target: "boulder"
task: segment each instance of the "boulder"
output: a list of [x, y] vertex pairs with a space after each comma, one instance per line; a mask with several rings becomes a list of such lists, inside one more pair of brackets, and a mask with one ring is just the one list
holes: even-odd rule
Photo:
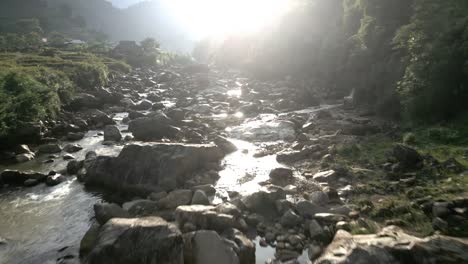
[[302, 200], [304, 201], [300, 201], [295, 205], [296, 209], [299, 214], [300, 215], [306, 218], [310, 218], [317, 214], [317, 213], [321, 213], [326, 211], [326, 209], [310, 201]]
[[321, 154], [321, 150], [322, 148], [318, 145], [312, 145], [310, 146], [305, 146], [302, 150], [292, 151], [283, 151], [277, 154], [276, 160], [281, 163], [293, 163], [307, 158], [311, 156], [314, 158], [319, 158]]
[[217, 136], [214, 141], [216, 145], [220, 147], [226, 155], [227, 154], [237, 151], [237, 147], [232, 142], [225, 138], [220, 136]]
[[72, 160], [67, 163], [67, 173], [71, 175], [73, 175], [77, 174], [79, 170], [83, 167], [83, 161]]
[[61, 183], [66, 181], [66, 177], [60, 174], [56, 174], [54, 175], [50, 175], [46, 178], [45, 182], [47, 186], [55, 186]]
[[242, 202], [247, 209], [252, 212], [258, 213], [265, 216], [276, 216], [277, 214], [275, 201], [278, 200], [285, 199], [286, 197], [285, 193], [280, 191], [274, 192], [268, 192], [260, 191], [247, 196], [242, 198]]
[[436, 235], [431, 237], [423, 238], [418, 238], [407, 234], [397, 227], [390, 226], [383, 229], [379, 234], [367, 235], [353, 235], [343, 230], [338, 230], [331, 244], [327, 247], [322, 255], [315, 263], [319, 264], [332, 263], [367, 263], [384, 264], [413, 263], [417, 264], [436, 263], [452, 264], [468, 262], [468, 240]]
[[241, 221], [236, 217], [232, 215], [227, 214], [217, 213], [214, 206], [196, 205], [191, 205], [187, 206], [180, 206], [176, 209], [175, 214], [175, 218], [177, 222], [181, 227], [188, 223], [193, 224], [197, 229], [201, 229], [221, 231], [231, 228], [244, 229], [245, 227]]
[[99, 157], [91, 163], [87, 169], [86, 179], [86, 183], [90, 185], [100, 185], [108, 188], [128, 191], [137, 190], [141, 191], [158, 192], [162, 190], [174, 190], [179, 186], [183, 186], [196, 172], [203, 169], [210, 164], [219, 162], [223, 156], [221, 150], [214, 145], [195, 145], [154, 143], [152, 144], [136, 144], [126, 145], [121, 152], [118, 157]]
[[61, 146], [57, 144], [45, 144], [40, 146], [38, 151], [40, 152], [38, 153], [48, 154], [52, 154], [61, 152], [62, 150]]
[[89, 264], [100, 264], [104, 263], [121, 264], [152, 264], [156, 263], [175, 264], [184, 264], [184, 248], [183, 238], [180, 232], [175, 225], [168, 223], [160, 217], [146, 217], [142, 218], [125, 219], [123, 218], [114, 218], [108, 221], [101, 229], [93, 249], [88, 255], [87, 260]]
[[303, 219], [292, 210], [290, 209], [284, 213], [280, 220], [281, 225], [285, 227], [295, 227], [301, 224], [302, 220]]
[[31, 179], [39, 181], [40, 182], [44, 182], [47, 177], [47, 175], [41, 173], [33, 172], [23, 172], [15, 170], [4, 170], [0, 175], [1, 182], [5, 184], [18, 185], [23, 185], [26, 180]]
[[415, 149], [410, 147], [403, 144], [396, 144], [393, 149], [393, 153], [392, 153], [396, 160], [400, 163], [403, 168], [408, 169], [412, 169], [416, 168], [422, 164], [423, 160], [423, 159], [422, 155], [418, 153]]
[[85, 135], [83, 132], [69, 132], [66, 137], [67, 139], [71, 141], [75, 141], [83, 139]]
[[276, 185], [283, 186], [283, 187], [291, 183], [293, 179], [293, 172], [291, 169], [287, 168], [276, 168], [271, 171], [269, 175], [271, 183], [275, 184]]
[[84, 148], [77, 144], [67, 144], [63, 149], [65, 152], [70, 153], [74, 153], [79, 151], [83, 149]]
[[78, 110], [84, 108], [94, 108], [99, 107], [101, 101], [94, 96], [90, 94], [85, 93], [81, 93], [79, 94], [78, 94], [72, 98], [70, 103], [69, 104], [69, 108], [73, 110]]
[[122, 139], [122, 135], [120, 131], [117, 126], [113, 125], [106, 125], [104, 129], [104, 141], [119, 141]]
[[183, 205], [187, 205], [191, 203], [192, 199], [192, 194], [193, 194], [191, 190], [186, 190], [182, 189], [180, 190], [176, 190], [171, 192], [166, 196], [158, 201], [158, 205], [162, 208], [167, 209], [173, 209], [179, 206]]
[[201, 190], [196, 190], [192, 198], [191, 204], [193, 205], [197, 204], [202, 205], [209, 205], [210, 203], [210, 202], [206, 194]]
[[231, 245], [224, 240], [214, 231], [204, 230], [200, 231], [188, 233], [184, 235], [184, 264], [205, 264], [209, 263], [240, 264], [239, 258]]
[[151, 109], [152, 105], [153, 105], [151, 101], [147, 100], [142, 100], [141, 102], [133, 106], [133, 109], [138, 110], [146, 110]]
[[145, 117], [139, 118], [132, 120], [129, 124], [128, 130], [133, 133], [135, 139], [144, 141], [159, 140], [163, 138], [170, 138], [168, 139], [176, 138], [180, 132], [180, 130], [172, 125], [172, 121], [166, 115], [162, 114], [158, 114], [150, 117]]
[[27, 153], [19, 154], [15, 156], [16, 162], [21, 163], [23, 163], [34, 159], [35, 158], [35, 154], [31, 152], [32, 153]]
[[109, 220], [113, 218], [130, 218], [130, 214], [119, 206], [120, 205], [108, 203], [98, 203], [94, 205], [94, 207], [95, 217], [99, 224], [103, 225]]
[[338, 180], [338, 173], [334, 170], [328, 170], [326, 171], [322, 171], [317, 173], [312, 177], [315, 181], [320, 182], [327, 182], [329, 183]]

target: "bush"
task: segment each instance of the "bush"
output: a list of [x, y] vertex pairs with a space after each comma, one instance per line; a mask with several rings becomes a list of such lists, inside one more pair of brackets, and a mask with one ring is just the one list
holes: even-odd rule
[[87, 62], [80, 62], [78, 63], [72, 63], [65, 66], [63, 70], [76, 85], [80, 88], [85, 90], [100, 86], [106, 85], [108, 80], [107, 76], [108, 72], [107, 67], [103, 63], [97, 62], [92, 64]]
[[6, 136], [20, 124], [26, 122], [37, 121], [47, 117], [53, 117], [60, 110], [60, 102], [56, 90], [52, 87], [47, 86], [46, 84], [42, 83], [26, 72], [20, 69], [12, 69], [0, 79], [0, 136]]

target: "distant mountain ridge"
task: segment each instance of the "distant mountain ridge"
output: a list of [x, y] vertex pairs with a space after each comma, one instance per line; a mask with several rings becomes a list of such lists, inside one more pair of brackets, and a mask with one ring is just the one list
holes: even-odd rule
[[[192, 41], [186, 37], [189, 34], [177, 22], [175, 18], [171, 16], [166, 6], [160, 0], [144, 1], [136, 4], [124, 9], [120, 9], [107, 0], [2, 0], [0, 3], [0, 20], [11, 20], [25, 18], [38, 18], [42, 24], [50, 25], [48, 30], [67, 31], [60, 26], [61, 22], [67, 24], [67, 16], [82, 17], [86, 23], [86, 26], [91, 29], [103, 32], [113, 41], [126, 40], [134, 40], [139, 41], [147, 37], [153, 37], [160, 41], [163, 47], [171, 50], [182, 51], [190, 51], [192, 47]], [[130, 3], [129, 0], [125, 0], [119, 4]], [[63, 18], [56, 18], [62, 14]]]

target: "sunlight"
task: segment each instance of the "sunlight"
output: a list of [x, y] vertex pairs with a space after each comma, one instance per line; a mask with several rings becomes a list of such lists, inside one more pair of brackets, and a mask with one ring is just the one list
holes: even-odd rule
[[197, 1], [189, 0], [166, 0], [172, 12], [184, 26], [188, 27], [194, 36], [200, 38], [208, 36], [223, 36], [232, 33], [250, 33], [258, 31], [276, 20], [288, 9], [291, 0], [201, 0]]

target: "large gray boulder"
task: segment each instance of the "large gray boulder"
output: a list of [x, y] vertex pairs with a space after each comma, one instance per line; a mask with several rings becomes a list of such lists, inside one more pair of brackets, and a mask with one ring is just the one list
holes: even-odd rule
[[104, 129], [104, 141], [119, 141], [122, 139], [122, 135], [118, 127], [114, 125], [106, 125]]
[[150, 117], [143, 117], [132, 120], [129, 124], [128, 130], [133, 133], [135, 139], [144, 141], [159, 140], [163, 138], [175, 138], [180, 133], [180, 129], [172, 126], [173, 121], [163, 114], [157, 114]]
[[245, 229], [246, 227], [241, 219], [234, 215], [216, 212], [216, 208], [214, 206], [196, 205], [191, 205], [189, 206], [180, 206], [176, 209], [175, 214], [175, 218], [180, 227], [184, 227], [183, 226], [188, 223], [196, 227], [196, 229], [214, 230], [219, 231], [223, 231], [229, 228]]
[[169, 191], [181, 186], [198, 171], [204, 169], [206, 165], [215, 162], [219, 162], [223, 156], [222, 151], [214, 145], [196, 145], [178, 144], [155, 143], [151, 144], [134, 144], [125, 146], [118, 157], [99, 157], [87, 167], [86, 183], [90, 185], [97, 185], [117, 190], [128, 191], [142, 191], [157, 192], [162, 190]]
[[396, 160], [401, 164], [403, 168], [408, 169], [412, 169], [416, 168], [421, 165], [422, 161], [423, 163], [423, 158], [421, 154], [416, 150], [415, 149], [410, 147], [403, 144], [396, 144], [393, 149], [392, 153]]
[[205, 264], [209, 263], [230, 264], [240, 264], [239, 258], [230, 244], [229, 244], [214, 231], [204, 230], [185, 234], [184, 237], [185, 244], [184, 249], [185, 264]]
[[184, 245], [182, 235], [175, 225], [168, 223], [160, 217], [147, 217], [130, 219], [118, 218], [114, 218], [110, 220], [102, 227], [92, 250], [86, 259], [86, 263], [93, 264], [152, 264], [156, 263], [173, 264], [184, 264], [184, 260], [183, 249]]
[[323, 254], [315, 263], [319, 264], [332, 263], [339, 264], [354, 263], [395, 264], [412, 263], [418, 264], [437, 263], [452, 264], [461, 263], [468, 263], [468, 240], [441, 236], [435, 236], [424, 238], [419, 238], [406, 234], [400, 229], [394, 226], [390, 226], [383, 229], [379, 234], [373, 235], [353, 235], [343, 230], [339, 230], [336, 234], [333, 241], [325, 250]]

